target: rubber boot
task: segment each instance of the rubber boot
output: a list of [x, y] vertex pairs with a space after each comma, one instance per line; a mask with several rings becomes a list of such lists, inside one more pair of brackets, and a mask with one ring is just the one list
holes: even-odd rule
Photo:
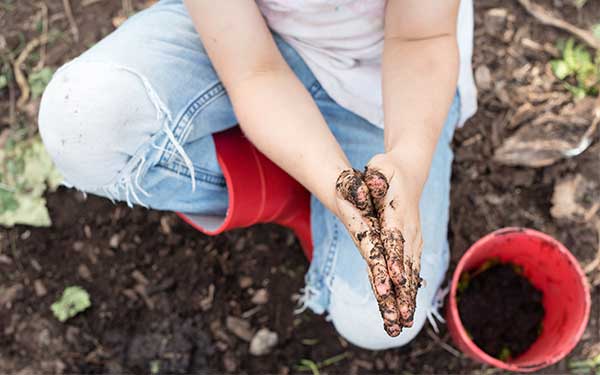
[[213, 135], [218, 161], [224, 175], [229, 195], [229, 207], [225, 218], [191, 214], [177, 213], [182, 219], [198, 230], [209, 235], [215, 235], [231, 229], [246, 227], [259, 223], [275, 223], [291, 228], [299, 239], [307, 259], [312, 260], [312, 240], [310, 224], [310, 193], [300, 184], [256, 149], [243, 134], [238, 126]]

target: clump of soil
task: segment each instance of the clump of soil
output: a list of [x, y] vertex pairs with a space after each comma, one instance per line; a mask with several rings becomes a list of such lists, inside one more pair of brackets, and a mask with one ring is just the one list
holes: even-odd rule
[[544, 314], [544, 309], [542, 303], [542, 293], [531, 284], [528, 279], [521, 274], [519, 266], [509, 263], [498, 263], [486, 269], [463, 275], [459, 288], [458, 307], [462, 323], [477, 346], [490, 355], [503, 360], [516, 357], [523, 353], [535, 342], [539, 335]]

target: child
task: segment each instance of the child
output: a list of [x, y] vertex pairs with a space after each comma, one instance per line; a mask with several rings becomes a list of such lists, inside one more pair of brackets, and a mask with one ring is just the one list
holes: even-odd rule
[[57, 72], [43, 96], [39, 117], [40, 132], [49, 151], [66, 181], [81, 190], [158, 209], [206, 215], [226, 215], [228, 197], [211, 134], [239, 125], [252, 144], [312, 192], [311, 215], [314, 255], [306, 280], [304, 304], [317, 313], [327, 312], [338, 332], [355, 345], [374, 350], [404, 345], [417, 335], [429, 313], [448, 265], [447, 229], [452, 152], [449, 145], [455, 128], [475, 111], [475, 93], [470, 68], [472, 29], [472, 5], [470, 0], [342, 0], [264, 0], [254, 1], [164, 0], [128, 20], [123, 26]]

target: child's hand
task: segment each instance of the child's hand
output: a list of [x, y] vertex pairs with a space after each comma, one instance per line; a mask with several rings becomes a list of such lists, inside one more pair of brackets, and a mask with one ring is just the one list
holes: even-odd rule
[[416, 304], [416, 296], [421, 280], [419, 276], [422, 242], [418, 210], [419, 194], [410, 190], [411, 184], [409, 180], [387, 155], [383, 154], [374, 157], [370, 162], [364, 174], [355, 170], [346, 170], [340, 174], [336, 186], [338, 197], [338, 208], [340, 219], [345, 223], [367, 264], [371, 283], [383, 317], [385, 330], [391, 336], [397, 336], [403, 327], [411, 327]]

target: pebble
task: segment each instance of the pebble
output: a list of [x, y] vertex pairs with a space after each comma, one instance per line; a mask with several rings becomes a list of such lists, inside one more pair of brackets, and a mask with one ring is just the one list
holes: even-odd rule
[[251, 355], [257, 356], [261, 356], [270, 353], [272, 349], [278, 342], [278, 337], [277, 333], [273, 332], [266, 328], [261, 328], [254, 336], [251, 341], [249, 351]]
[[41, 280], [40, 279], [36, 279], [34, 282], [34, 288], [35, 292], [38, 297], [42, 297], [46, 295], [47, 294], [47, 290], [45, 286]]
[[241, 276], [239, 279], [239, 284], [240, 288], [245, 289], [246, 289], [252, 285], [253, 284], [253, 280], [251, 277], [247, 276]]
[[238, 368], [238, 364], [237, 359], [234, 353], [228, 351], [224, 353], [223, 358], [223, 366], [224, 368], [227, 373], [232, 373], [236, 372]]
[[109, 246], [114, 249], [117, 249], [120, 243], [120, 239], [118, 234], [113, 234], [110, 239], [109, 242]]
[[252, 303], [258, 305], [263, 305], [267, 303], [269, 299], [269, 295], [267, 290], [263, 288], [264, 289], [258, 289], [254, 294], [251, 300]]
[[88, 267], [84, 264], [80, 264], [78, 267], [78, 272], [79, 276], [86, 280], [90, 281], [92, 277], [91, 272]]
[[491, 73], [489, 69], [486, 65], [479, 65], [475, 71], [475, 79], [477, 87], [481, 90], [490, 90], [492, 87], [492, 78]]
[[506, 27], [507, 20], [508, 16], [508, 11], [504, 8], [492, 8], [487, 11], [484, 16], [484, 27], [487, 33], [492, 36], [498, 37], [502, 35]]
[[23, 288], [23, 284], [16, 284], [6, 288], [0, 286], [0, 307], [2, 306], [11, 304], [13, 301], [18, 295]]

